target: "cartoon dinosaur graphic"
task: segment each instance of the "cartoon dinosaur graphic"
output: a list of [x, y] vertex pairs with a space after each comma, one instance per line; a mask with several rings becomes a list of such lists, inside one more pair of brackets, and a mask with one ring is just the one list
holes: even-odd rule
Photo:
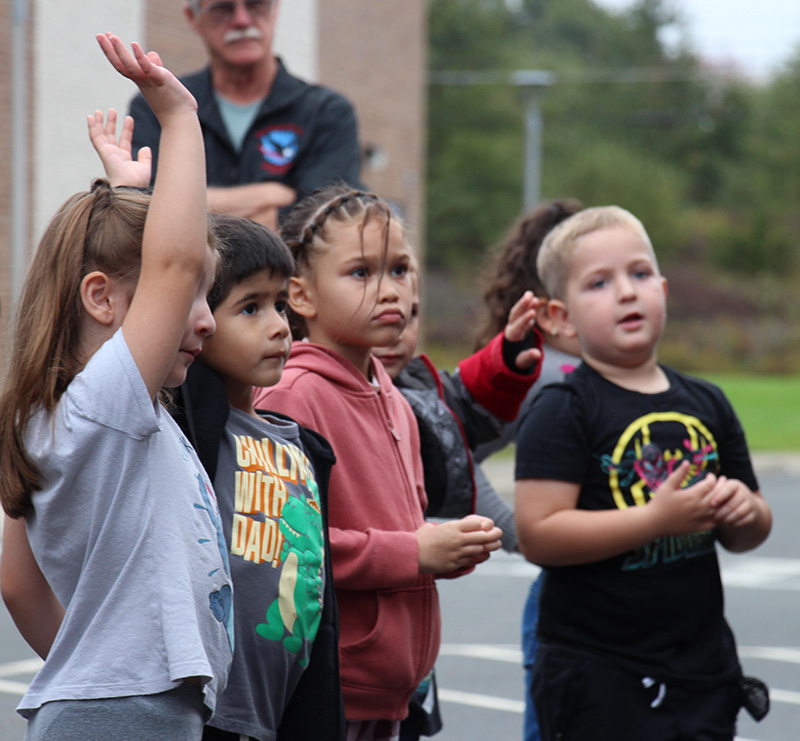
[[[321, 620], [323, 547], [322, 518], [319, 509], [316, 484], [308, 482], [314, 498], [308, 500], [292, 497], [284, 504], [279, 527], [284, 536], [284, 542], [281, 554], [282, 568], [279, 584], [279, 595], [267, 609], [266, 622], [256, 625], [256, 633], [270, 640], [283, 640], [283, 645], [288, 651], [296, 653], [301, 650], [306, 639], [313, 642]], [[307, 665], [307, 658], [300, 664]]]

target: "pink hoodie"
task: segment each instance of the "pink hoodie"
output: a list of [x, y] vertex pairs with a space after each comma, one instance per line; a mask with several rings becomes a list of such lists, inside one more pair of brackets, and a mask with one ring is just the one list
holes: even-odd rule
[[402, 719], [407, 715], [409, 699], [423, 677], [430, 671], [439, 650], [441, 624], [438, 599], [433, 575], [419, 573], [417, 540], [414, 533], [422, 524], [426, 499], [417, 422], [410, 407], [377, 360], [372, 363], [381, 391], [377, 393], [351, 362], [322, 346], [304, 342], [295, 344], [279, 385], [255, 391], [255, 407], [289, 414], [301, 424], [320, 432], [331, 444], [338, 460], [332, 471], [329, 490], [329, 524], [333, 569], [340, 616], [340, 671], [347, 720]]

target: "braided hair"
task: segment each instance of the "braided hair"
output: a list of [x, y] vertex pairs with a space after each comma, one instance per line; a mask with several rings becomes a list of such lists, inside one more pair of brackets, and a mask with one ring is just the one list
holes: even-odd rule
[[[312, 269], [316, 258], [330, 243], [330, 221], [338, 224], [351, 223], [358, 224], [359, 234], [363, 244], [363, 232], [367, 225], [374, 220], [383, 225], [384, 259], [388, 248], [389, 229], [392, 221], [402, 224], [387, 203], [373, 193], [355, 189], [343, 184], [335, 184], [316, 190], [296, 205], [286, 218], [281, 228], [281, 236], [291, 251], [296, 263], [298, 275], [308, 274]], [[290, 325], [294, 339], [301, 339], [307, 335], [304, 319], [290, 310], [289, 315]]]

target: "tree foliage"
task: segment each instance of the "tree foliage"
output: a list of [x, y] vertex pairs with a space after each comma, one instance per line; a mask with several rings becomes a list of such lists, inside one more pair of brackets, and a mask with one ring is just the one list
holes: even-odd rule
[[[771, 83], [758, 85], [735, 78], [709, 75], [684, 41], [668, 46], [662, 40], [681, 20], [667, 0], [640, 0], [627, 12], [613, 13], [587, 0], [429, 0], [430, 71], [463, 70], [505, 73], [515, 70], [547, 70], [556, 76], [543, 98], [542, 198], [577, 197], [588, 205], [618, 203], [641, 217], [662, 257], [665, 261], [701, 258], [723, 271], [791, 273], [797, 254], [800, 211], [800, 48]], [[491, 83], [464, 85], [430, 84], [427, 222], [427, 262], [454, 270], [470, 270], [489, 246], [497, 242], [522, 208], [524, 144], [521, 92], [497, 76]]]

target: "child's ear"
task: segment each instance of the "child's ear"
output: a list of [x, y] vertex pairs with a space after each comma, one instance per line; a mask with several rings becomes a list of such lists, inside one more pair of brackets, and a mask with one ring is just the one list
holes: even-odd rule
[[[566, 304], [562, 301], [558, 299], [550, 299], [547, 303], [545, 311], [541, 314], [546, 314], [551, 326], [549, 330], [550, 334], [558, 334], [567, 338], [575, 338], [577, 335], [576, 329], [570, 320]], [[540, 318], [537, 314], [537, 321], [547, 333], [548, 329], [540, 323]]]
[[307, 319], [315, 317], [317, 314], [316, 304], [313, 297], [312, 285], [306, 276], [295, 276], [290, 279], [288, 287], [288, 302], [293, 312]]
[[129, 301], [119, 285], [101, 271], [93, 271], [85, 276], [81, 281], [80, 288], [80, 297], [83, 306], [88, 315], [104, 326], [111, 326], [119, 317], [119, 313], [122, 309], [126, 309]]

